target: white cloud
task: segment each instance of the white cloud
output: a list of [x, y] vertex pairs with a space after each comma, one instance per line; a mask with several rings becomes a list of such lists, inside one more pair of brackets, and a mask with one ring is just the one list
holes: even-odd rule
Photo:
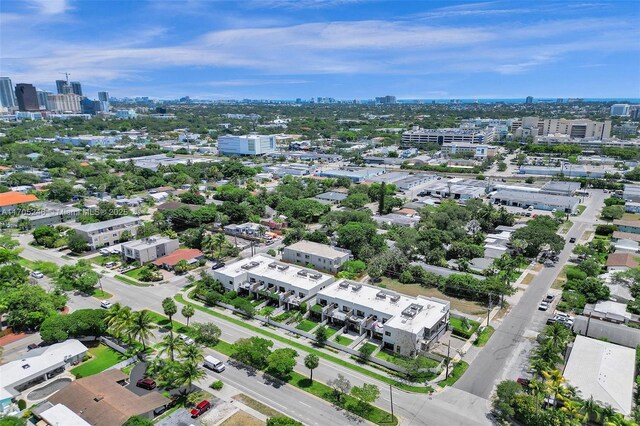
[[63, 14], [69, 9], [69, 5], [67, 0], [27, 0], [33, 8], [37, 9], [39, 13], [47, 15], [52, 15]]

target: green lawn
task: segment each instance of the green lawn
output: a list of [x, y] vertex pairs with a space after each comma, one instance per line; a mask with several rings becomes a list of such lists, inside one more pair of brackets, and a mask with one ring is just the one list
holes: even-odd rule
[[582, 205], [578, 205], [577, 208], [576, 215], [578, 216], [582, 214], [586, 209], [586, 207], [588, 206], [580, 204]]
[[317, 324], [317, 323], [307, 319], [303, 319], [296, 327], [297, 329], [308, 332], [318, 325]]
[[450, 372], [449, 376], [447, 379], [440, 382], [438, 384], [443, 387], [446, 386], [450, 386], [454, 384], [464, 373], [469, 366], [468, 362], [463, 361], [459, 361], [453, 368]]
[[488, 326], [483, 329], [473, 343], [476, 346], [482, 347], [486, 344], [494, 332], [495, 330], [492, 326]]
[[151, 284], [141, 283], [132, 279], [129, 278], [123, 275], [116, 275], [115, 278], [124, 283], [137, 286], [143, 287], [147, 287], [152, 286]]
[[326, 328], [326, 335], [328, 340], [331, 336], [332, 336], [337, 333], [338, 330], [332, 327], [328, 326]]
[[[380, 359], [388, 362], [400, 365], [402, 364], [402, 362], [407, 360], [407, 358], [396, 355], [386, 351], [381, 350], [374, 356]], [[436, 368], [439, 364], [438, 362], [430, 358], [423, 356], [419, 356], [416, 358], [419, 362], [421, 368]]]
[[113, 295], [105, 291], [98, 289], [97, 289], [93, 292], [92, 296], [98, 299], [103, 300], [111, 298]]
[[118, 352], [102, 344], [88, 350], [93, 357], [92, 359], [71, 370], [72, 375], [73, 374], [78, 378], [90, 376], [101, 372], [127, 358]]
[[124, 273], [124, 275], [128, 276], [137, 280], [141, 279], [140, 278], [139, 275], [141, 271], [144, 268], [140, 267], [138, 268], [132, 269]]
[[103, 256], [97, 256], [89, 259], [89, 261], [100, 266], [104, 266], [106, 263], [111, 262], [119, 262], [122, 260], [120, 256], [116, 254], [111, 254], [113, 255]]
[[452, 328], [453, 328], [454, 334], [464, 338], [469, 338], [475, 331], [480, 325], [478, 322], [471, 320], [467, 320], [469, 325], [468, 329], [463, 323], [463, 319], [451, 316], [449, 320]]
[[[263, 328], [255, 326], [246, 322], [191, 302], [185, 300], [179, 293], [174, 298], [179, 302], [183, 304], [192, 306], [196, 309], [215, 317], [219, 318], [243, 327], [276, 341], [284, 343], [292, 347], [308, 353], [312, 353], [323, 359], [353, 370], [406, 391], [420, 393], [430, 393], [433, 389], [428, 386], [414, 386], [388, 377], [357, 365], [353, 363], [331, 355], [302, 343], [292, 340], [271, 332]], [[335, 330], [328, 328], [328, 332]]]
[[352, 340], [351, 338], [341, 335], [337, 337], [336, 337], [334, 341], [339, 344], [345, 346], [347, 346], [353, 342], [353, 338]]

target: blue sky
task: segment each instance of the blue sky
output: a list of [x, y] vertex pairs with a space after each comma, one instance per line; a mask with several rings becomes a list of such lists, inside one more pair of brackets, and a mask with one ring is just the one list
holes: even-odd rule
[[108, 0], [4, 0], [0, 12], [0, 75], [12, 77], [13, 82], [32, 82], [39, 88], [53, 90], [55, 81], [69, 71], [72, 80], [82, 81], [87, 96], [95, 97], [98, 90], [107, 90], [114, 96], [181, 97], [218, 99], [257, 98], [286, 99], [328, 96], [340, 99], [360, 99], [391, 94], [401, 98], [520, 98], [529, 95], [536, 97], [640, 97], [640, 2], [631, 0], [611, 1], [502, 1], [480, 2], [317, 0], [248, 0], [236, 2], [193, 0]]

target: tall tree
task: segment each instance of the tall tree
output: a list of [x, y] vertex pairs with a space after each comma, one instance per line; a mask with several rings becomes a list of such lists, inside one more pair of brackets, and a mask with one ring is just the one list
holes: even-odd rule
[[152, 330], [156, 328], [152, 318], [148, 310], [141, 310], [133, 313], [129, 327], [129, 331], [132, 338], [137, 339], [143, 346], [143, 351], [146, 351], [146, 341], [152, 336]]
[[313, 370], [319, 366], [319, 358], [317, 355], [313, 354], [309, 354], [304, 358], [304, 362], [306, 369], [307, 367], [310, 371], [310, 380], [313, 381]]
[[169, 317], [169, 329], [172, 336], [173, 334], [173, 325], [172, 318], [177, 312], [177, 306], [175, 302], [172, 298], [168, 297], [162, 301], [162, 305], [164, 313]]
[[187, 327], [189, 326], [189, 322], [191, 317], [195, 315], [195, 310], [192, 306], [188, 305], [184, 305], [181, 310], [181, 314], [186, 318], [187, 322]]

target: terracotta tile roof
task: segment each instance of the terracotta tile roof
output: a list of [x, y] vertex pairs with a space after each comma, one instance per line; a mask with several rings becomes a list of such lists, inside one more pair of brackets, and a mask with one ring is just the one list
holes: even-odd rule
[[200, 206], [178, 202], [166, 202], [162, 204], [160, 204], [157, 208], [157, 210], [161, 211], [166, 210], [171, 210], [179, 208], [184, 206], [190, 208], [191, 210], [195, 210], [199, 208]]
[[612, 235], [614, 239], [626, 239], [634, 241], [640, 242], [640, 234], [629, 233], [625, 232], [618, 231], [614, 231], [613, 235]]
[[0, 171], [5, 171], [10, 170], [13, 168], [6, 166], [0, 166]]
[[85, 167], [90, 165], [89, 164], [88, 162], [81, 162], [80, 165], [81, 166]]
[[158, 266], [166, 265], [173, 266], [179, 262], [180, 260], [184, 260], [188, 261], [195, 258], [203, 256], [203, 252], [197, 249], [178, 249], [169, 255], [159, 258], [152, 263]]
[[632, 253], [613, 253], [608, 256], [606, 267], [618, 267], [625, 266], [629, 268], [636, 268], [639, 264], [635, 258], [639, 255]]
[[36, 201], [39, 199], [35, 195], [31, 194], [26, 194], [15, 192], [9, 191], [11, 192], [0, 193], [0, 207], [9, 206]]

